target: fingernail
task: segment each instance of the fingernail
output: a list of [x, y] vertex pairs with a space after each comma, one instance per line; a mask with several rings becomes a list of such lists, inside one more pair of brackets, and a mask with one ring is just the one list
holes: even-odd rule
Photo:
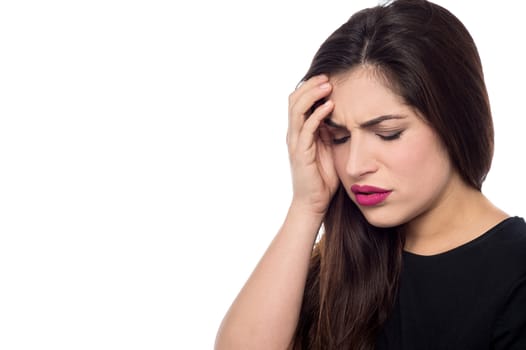
[[318, 87], [323, 90], [324, 90], [329, 88], [330, 86], [331, 85], [327, 82], [322, 84]]

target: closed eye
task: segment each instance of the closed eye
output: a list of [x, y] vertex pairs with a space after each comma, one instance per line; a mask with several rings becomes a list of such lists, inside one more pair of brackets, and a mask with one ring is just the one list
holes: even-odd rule
[[387, 141], [392, 141], [400, 138], [401, 135], [403, 131], [399, 131], [394, 133], [386, 135], [384, 134], [377, 134], [382, 140]]
[[346, 137], [337, 138], [333, 138], [332, 142], [336, 145], [345, 143], [350, 137], [351, 136], [344, 136]]

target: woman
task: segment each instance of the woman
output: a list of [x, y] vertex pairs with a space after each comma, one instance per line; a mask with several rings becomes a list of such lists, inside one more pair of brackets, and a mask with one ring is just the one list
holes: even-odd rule
[[[423, 0], [399, 0], [356, 13], [322, 44], [301, 84], [289, 97], [289, 128], [287, 137], [293, 180], [293, 198], [285, 222], [225, 317], [215, 340], [218, 349], [526, 349], [526, 224], [522, 218], [511, 217], [494, 206], [480, 191], [490, 166], [493, 152], [493, 129], [490, 108], [480, 60], [473, 40], [461, 22], [444, 8]], [[321, 225], [324, 231], [317, 243], [316, 238]]]

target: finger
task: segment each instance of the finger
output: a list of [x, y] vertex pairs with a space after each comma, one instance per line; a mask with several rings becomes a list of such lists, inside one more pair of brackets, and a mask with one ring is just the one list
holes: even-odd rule
[[294, 100], [296, 96], [300, 95], [305, 91], [313, 87], [329, 80], [327, 75], [321, 74], [322, 75], [317, 75], [312, 77], [305, 81], [301, 81], [296, 87], [294, 91], [289, 95], [289, 101]]
[[319, 137], [320, 140], [323, 144], [328, 146], [329, 148], [332, 144], [332, 135], [326, 126], [322, 122], [318, 129]]
[[326, 102], [317, 108], [314, 112], [304, 123], [299, 135], [297, 145], [301, 149], [307, 149], [312, 146], [318, 131], [322, 122], [332, 111], [334, 107], [334, 103], [330, 100], [327, 100]]
[[328, 144], [319, 139], [318, 138], [317, 145], [317, 150], [319, 162], [319, 167], [320, 173], [325, 182], [329, 187], [332, 195], [334, 192], [336, 187], [339, 182], [338, 176], [335, 168], [334, 163], [332, 152], [332, 143]]
[[288, 143], [295, 144], [306, 117], [315, 103], [321, 99], [329, 95], [331, 90], [331, 86], [327, 80], [321, 79], [309, 80], [298, 89], [298, 94], [291, 98], [289, 104], [289, 120]]
[[[313, 88], [317, 87], [324, 83], [328, 82], [328, 77], [324, 75], [319, 75], [308, 79], [310, 80], [305, 81], [293, 92], [289, 96], [288, 107], [289, 105], [289, 128], [294, 128], [299, 131], [298, 126], [301, 127], [302, 121], [300, 120], [300, 124], [294, 123], [291, 120], [301, 119], [296, 117], [304, 114], [307, 109], [306, 107], [303, 111], [299, 110], [299, 115], [295, 114], [297, 103], [301, 96], [310, 91], [312, 92]], [[316, 98], [316, 96], [312, 97], [311, 96], [311, 100]], [[310, 103], [309, 107], [312, 105]]]
[[326, 96], [330, 93], [332, 87], [329, 81], [322, 79], [314, 81], [308, 81], [297, 90], [293, 93], [289, 99], [289, 111], [291, 116], [294, 115], [304, 114], [309, 111], [309, 110], [315, 102]]

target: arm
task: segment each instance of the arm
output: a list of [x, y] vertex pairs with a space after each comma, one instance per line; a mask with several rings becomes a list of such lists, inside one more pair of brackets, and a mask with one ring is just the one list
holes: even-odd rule
[[320, 76], [309, 79], [289, 97], [289, 129], [287, 137], [293, 181], [293, 199], [284, 223], [250, 277], [229, 309], [218, 331], [215, 348], [219, 350], [226, 349], [286, 349], [293, 337], [298, 321], [310, 258], [314, 242], [331, 198], [336, 190], [339, 181], [333, 166], [330, 146], [322, 142], [318, 135], [318, 129], [322, 120], [329, 114], [333, 107], [331, 101], [321, 106], [307, 119], [305, 115], [314, 102], [330, 94], [330, 86], [323, 88], [319, 86], [328, 81], [327, 77]]
[[316, 234], [321, 223], [321, 217], [308, 215], [292, 204], [283, 225], [229, 310], [222, 323], [217, 336], [216, 349], [285, 349], [292, 339], [298, 320], [310, 257]]
[[513, 289], [509, 299], [506, 304], [499, 318], [493, 339], [492, 349], [498, 350], [502, 349], [511, 350], [515, 350], [526, 349], [526, 276], [519, 281], [519, 282]]

